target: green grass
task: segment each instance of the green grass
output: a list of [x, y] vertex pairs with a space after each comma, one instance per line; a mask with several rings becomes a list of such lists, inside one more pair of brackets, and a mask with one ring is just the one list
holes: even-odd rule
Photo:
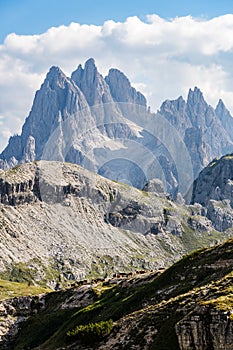
[[[50, 264], [50, 266], [45, 266], [40, 260], [35, 258], [31, 260], [26, 263], [21, 262], [14, 264], [8, 266], [5, 271], [0, 273], [0, 279], [8, 280], [12, 282], [15, 282], [31, 284], [36, 284], [42, 287], [47, 288], [49, 281], [54, 280], [58, 282], [59, 280], [60, 273], [58, 269], [54, 264]], [[37, 279], [36, 276], [40, 276]]]
[[31, 286], [25, 283], [20, 283], [3, 280], [0, 280], [0, 301], [4, 300], [22, 296], [36, 295], [40, 294], [47, 293], [50, 291], [48, 288], [44, 288], [37, 286]]
[[72, 330], [66, 333], [68, 337], [80, 340], [82, 343], [87, 344], [93, 344], [96, 342], [101, 341], [107, 336], [110, 334], [113, 328], [113, 322], [110, 318], [110, 320], [97, 322], [98, 323], [88, 323], [90, 324], [76, 326], [73, 330]]

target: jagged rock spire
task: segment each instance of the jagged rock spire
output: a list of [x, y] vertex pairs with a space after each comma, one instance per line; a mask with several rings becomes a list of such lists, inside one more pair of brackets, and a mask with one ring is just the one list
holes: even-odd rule
[[108, 75], [105, 79], [110, 88], [111, 94], [113, 97], [114, 101], [119, 102], [124, 102], [137, 104], [141, 105], [146, 106], [147, 102], [145, 97], [139, 92], [135, 91], [137, 90], [131, 86], [130, 82], [126, 76], [120, 71], [117, 69], [110, 69]]
[[81, 90], [85, 96], [88, 103], [91, 106], [97, 105], [103, 103], [108, 103], [113, 102], [112, 96], [111, 96], [109, 88], [101, 74], [98, 71], [93, 58], [87, 60], [83, 69], [81, 65], [78, 66], [77, 70], [72, 73], [71, 78], [77, 85]]

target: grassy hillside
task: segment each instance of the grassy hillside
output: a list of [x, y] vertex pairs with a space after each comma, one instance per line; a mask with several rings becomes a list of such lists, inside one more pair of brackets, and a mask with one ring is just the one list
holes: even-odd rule
[[[195, 311], [197, 306], [223, 310], [230, 313], [233, 308], [233, 290], [232, 286], [233, 276], [233, 239], [212, 248], [199, 250], [187, 256], [160, 274], [154, 273], [146, 274], [129, 279], [122, 279], [99, 283], [88, 287], [89, 298], [90, 302], [84, 307], [72, 306], [68, 307], [67, 301], [81, 289], [75, 287], [63, 292], [51, 293], [47, 295], [47, 309], [38, 314], [31, 316], [23, 326], [14, 345], [14, 349], [33, 348], [39, 347], [44, 350], [52, 350], [62, 347], [72, 349], [99, 349], [103, 346], [114, 349], [130, 349], [134, 346], [144, 349], [152, 349], [161, 350], [165, 349], [176, 350], [180, 349], [175, 326], [187, 315]], [[113, 325], [106, 334], [103, 328], [113, 320]], [[97, 329], [99, 334], [96, 339]]]

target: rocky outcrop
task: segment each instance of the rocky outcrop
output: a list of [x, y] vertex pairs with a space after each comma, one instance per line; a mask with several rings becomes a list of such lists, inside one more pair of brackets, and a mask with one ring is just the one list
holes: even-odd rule
[[193, 186], [192, 199], [192, 203], [199, 203], [207, 209], [207, 216], [212, 222], [215, 228], [220, 231], [224, 231], [233, 227], [233, 197], [232, 193], [233, 184], [232, 180], [233, 168], [233, 155], [228, 155], [219, 159], [215, 159], [203, 170], [195, 181]]
[[30, 315], [36, 314], [41, 311], [45, 309], [45, 295], [40, 295], [38, 296], [34, 296], [16, 297], [12, 299], [4, 300], [0, 302], [0, 350], [6, 349], [10, 349], [12, 345], [11, 344], [15, 338], [23, 322], [27, 320]]
[[192, 199], [192, 202], [196, 202], [201, 204], [207, 207], [210, 200], [221, 201], [226, 199], [230, 200], [231, 205], [233, 205], [232, 189], [233, 183], [232, 184], [233, 164], [233, 155], [227, 155], [219, 159], [215, 159], [202, 171], [197, 179], [194, 183]]
[[231, 139], [232, 139], [233, 132], [233, 128], [232, 117], [229, 111], [226, 107], [222, 100], [220, 99], [216, 107], [215, 112], [216, 116], [217, 116], [221, 124]]
[[36, 201], [41, 199], [40, 196], [39, 179], [37, 174], [34, 179], [30, 179], [25, 181], [15, 182], [11, 183], [4, 179], [5, 178], [0, 178], [0, 200], [1, 204], [5, 205], [16, 206], [21, 204], [30, 203], [36, 202]]
[[201, 350], [205, 349], [220, 350], [231, 350], [233, 342], [233, 322], [231, 316], [231, 312], [222, 310], [214, 309], [209, 307], [199, 306], [193, 312], [189, 314], [176, 324], [176, 332], [179, 342], [180, 350]]

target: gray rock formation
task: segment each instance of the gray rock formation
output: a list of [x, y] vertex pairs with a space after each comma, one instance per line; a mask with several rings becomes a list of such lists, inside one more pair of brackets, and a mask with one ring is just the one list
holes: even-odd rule
[[108, 178], [129, 184], [141, 189], [151, 180], [158, 178], [163, 181], [165, 189], [175, 198], [178, 192], [184, 196], [193, 179], [214, 157], [222, 155], [233, 150], [231, 131], [233, 127], [233, 120], [221, 100], [215, 110], [205, 102], [203, 95], [198, 88], [189, 91], [187, 102], [181, 97], [174, 101], [164, 101], [158, 114], [153, 114], [148, 110], [146, 98], [132, 87], [127, 77], [117, 69], [111, 69], [105, 78], [99, 73], [92, 57], [85, 64], [84, 69], [80, 64], [69, 79], [58, 67], [52, 67], [40, 89], [36, 94], [31, 111], [23, 126], [21, 135], [16, 135], [10, 138], [7, 146], [0, 156], [0, 168], [5, 169], [26, 162], [43, 159], [48, 160], [66, 161], [79, 164], [88, 169]]
[[147, 103], [146, 99], [141, 93], [136, 91], [136, 89], [132, 87], [127, 77], [120, 71], [116, 69], [110, 69], [108, 75], [105, 79], [110, 88], [111, 94], [115, 102], [124, 103], [126, 103], [145, 106], [146, 108]]
[[215, 159], [203, 170], [195, 181], [193, 186], [192, 203], [199, 203], [207, 209], [207, 216], [212, 222], [215, 228], [220, 231], [224, 231], [229, 228], [233, 228], [233, 184], [232, 180], [233, 168], [233, 155], [228, 155], [219, 159]]
[[221, 99], [220, 99], [216, 107], [215, 111], [216, 115], [221, 123], [223, 127], [229, 136], [232, 141], [233, 135], [233, 128], [232, 117], [229, 111], [226, 107]]
[[23, 126], [21, 135], [10, 138], [9, 143], [5, 150], [2, 153], [0, 157], [8, 162], [13, 156], [19, 164], [29, 160], [40, 159], [43, 155], [44, 150], [47, 142], [55, 130], [59, 130], [59, 125], [61, 128], [59, 138], [57, 138], [57, 143], [61, 149], [64, 141], [62, 133], [62, 122], [69, 116], [82, 109], [88, 108], [88, 105], [84, 96], [75, 83], [66, 77], [62, 71], [57, 67], [52, 67], [40, 89], [36, 94], [31, 111]]
[[228, 350], [232, 349], [233, 339], [233, 324], [231, 320], [231, 313], [223, 310], [214, 309], [209, 307], [199, 306], [193, 312], [189, 314], [180, 321], [176, 326], [176, 332], [178, 337], [180, 350], [201, 350], [205, 349], [220, 350], [218, 349]]
[[215, 111], [204, 99], [203, 95], [199, 89], [195, 87], [195, 89], [189, 91], [187, 102], [185, 102], [181, 96], [175, 101], [165, 101], [162, 105], [159, 112], [177, 129], [183, 139], [188, 150], [192, 161], [194, 173], [194, 177], [197, 177], [201, 169], [206, 166], [213, 158], [221, 156], [227, 153], [232, 152], [233, 148], [233, 133], [227, 131], [233, 129], [233, 119], [221, 101], [219, 103]]
[[8, 349], [12, 348], [11, 342], [13, 341], [19, 330], [22, 323], [27, 320], [29, 316], [37, 313], [45, 308], [45, 295], [40, 295], [38, 296], [32, 296], [16, 297], [12, 299], [4, 300], [0, 302], [0, 349]]
[[219, 159], [215, 159], [200, 173], [199, 177], [195, 180], [193, 189], [192, 202], [196, 202], [206, 207], [210, 200], [221, 201], [226, 199], [230, 200], [231, 207], [233, 204], [233, 195], [232, 190], [233, 184], [232, 180], [233, 168], [233, 155], [226, 155]]
[[84, 70], [80, 64], [77, 69], [77, 70], [72, 73], [71, 78], [77, 85], [83, 93], [89, 106], [98, 105], [104, 103], [109, 103], [114, 102], [110, 93], [109, 87], [102, 76], [98, 71], [93, 58], [90, 58], [85, 64]]

